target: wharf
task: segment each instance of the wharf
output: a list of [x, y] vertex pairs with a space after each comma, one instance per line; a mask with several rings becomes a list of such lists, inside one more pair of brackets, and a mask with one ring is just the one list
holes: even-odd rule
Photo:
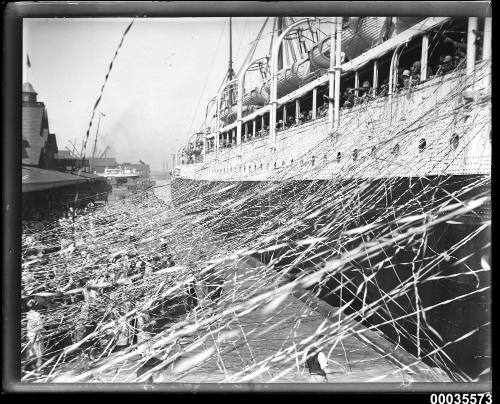
[[[231, 324], [227, 330], [238, 330], [240, 337], [235, 340], [206, 344], [191, 353], [193, 357], [215, 344], [216, 353], [203, 363], [187, 371], [176, 374], [175, 365], [172, 372], [164, 373], [158, 382], [209, 383], [231, 382], [237, 375], [238, 382], [265, 383], [308, 383], [308, 372], [300, 357], [292, 359], [297, 351], [293, 348], [304, 344], [304, 340], [332, 326], [332, 322], [325, 310], [325, 306], [329, 306], [302, 290], [297, 291], [286, 297], [272, 313], [264, 313], [260, 308], [226, 321]], [[366, 344], [354, 335], [343, 337], [335, 347], [333, 340], [322, 349], [328, 359], [327, 375], [330, 383], [383, 382], [399, 383], [403, 386], [413, 382], [423, 382], [450, 381], [445, 374], [418, 361], [400, 348], [392, 347], [391, 353], [397, 352], [396, 358], [400, 359], [406, 357], [406, 362], [415, 362], [411, 369], [402, 370], [388, 356], [378, 352], [368, 340]], [[247, 291], [252, 294], [264, 286], [265, 281], [256, 276], [255, 262], [250, 261], [238, 267], [233, 279], [224, 287], [226, 295], [236, 292], [235, 301]], [[384, 346], [390, 349], [391, 344], [379, 333], [358, 326], [357, 331], [365, 334], [379, 346]], [[284, 360], [288, 356], [288, 362]]]
[[[155, 383], [230, 383], [235, 379], [239, 383], [308, 383], [308, 372], [301, 360], [293, 358], [296, 351], [294, 348], [303, 344], [303, 340], [332, 325], [332, 321], [325, 317], [325, 305], [309, 296], [306, 303], [297, 298], [295, 293], [285, 298], [274, 312], [265, 314], [259, 309], [227, 320], [228, 325], [223, 333], [238, 332], [238, 337], [223, 341], [214, 339], [210, 341], [206, 341], [188, 354], [183, 354], [180, 360], [162, 371], [155, 380]], [[334, 341], [324, 346], [323, 351], [328, 359], [327, 375], [330, 383], [395, 383], [404, 389], [415, 382], [451, 382], [443, 372], [417, 361], [410, 369], [401, 370], [387, 354], [382, 354], [369, 343], [364, 342], [354, 335], [347, 335], [334, 347]], [[256, 270], [250, 265], [240, 265], [231, 281], [225, 285], [224, 294], [234, 294], [234, 299], [238, 300], [243, 294], [257, 291], [264, 281], [256, 276]], [[105, 375], [100, 375], [92, 381], [104, 383], [131, 383], [135, 378], [140, 358], [138, 354], [114, 369], [108, 369]], [[209, 358], [190, 368], [182, 371], [185, 363], [211, 349], [213, 353]], [[364, 333], [380, 338], [380, 346], [390, 346], [381, 334], [364, 329]], [[398, 348], [398, 357], [406, 356], [412, 360], [412, 356]], [[192, 334], [184, 343], [188, 343], [200, 336]], [[358, 332], [363, 333], [358, 325]]]
[[[301, 349], [312, 342], [312, 336], [328, 331], [330, 335], [337, 325], [338, 314], [334, 308], [316, 298], [306, 290], [297, 287], [273, 309], [266, 311], [261, 307], [232, 314], [223, 318], [223, 327], [213, 324], [208, 328], [200, 329], [182, 338], [172, 354], [181, 354], [180, 358], [160, 371], [155, 379], [155, 384], [168, 383], [293, 383], [308, 383], [308, 372], [304, 365]], [[348, 332], [330, 339], [322, 348], [328, 360], [327, 375], [330, 383], [350, 383], [390, 383], [403, 389], [416, 382], [451, 382], [448, 376], [436, 368], [431, 368], [415, 358], [400, 347], [396, 347], [386, 340], [382, 334], [355, 323]], [[268, 280], [258, 268], [259, 262], [251, 258], [233, 265], [231, 276], [226, 278], [221, 298], [226, 308], [269, 289]], [[105, 383], [129, 383], [136, 381], [136, 370], [140, 366], [141, 356], [135, 355], [87, 381]], [[203, 302], [202, 307], [187, 314], [184, 322], [196, 324], [196, 316], [203, 316]], [[186, 346], [197, 340], [202, 342], [188, 352]], [[212, 331], [210, 338], [205, 338], [207, 331]], [[169, 198], [165, 195], [164, 200], [169, 203]]]

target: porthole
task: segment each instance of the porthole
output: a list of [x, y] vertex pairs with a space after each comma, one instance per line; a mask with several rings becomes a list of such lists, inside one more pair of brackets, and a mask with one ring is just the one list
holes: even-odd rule
[[371, 149], [371, 154], [374, 155], [376, 151], [377, 147], [375, 146], [374, 145]]
[[263, 167], [262, 161], [260, 164], [260, 169], [264, 168]]
[[450, 139], [450, 143], [451, 147], [455, 150], [457, 149], [459, 144], [460, 138], [458, 134], [454, 133], [451, 137]]
[[419, 152], [423, 152], [425, 149], [427, 145], [426, 143], [426, 139], [425, 138], [421, 138], [419, 141]]
[[398, 155], [400, 151], [400, 147], [399, 144], [396, 144], [393, 148], [391, 152], [394, 155]]
[[274, 162], [274, 169], [278, 168], [277, 167], [277, 162]]
[[323, 158], [326, 162], [327, 158], [327, 154], [324, 154]]
[[354, 161], [356, 161], [358, 157], [358, 149], [354, 149], [353, 152], [353, 156], [352, 154], [353, 160]]
[[293, 164], [294, 163], [294, 159], [291, 159], [290, 164]]
[[311, 163], [313, 166], [315, 163], [315, 156], [312, 156]]
[[255, 162], [254, 167], [254, 171], [255, 171], [257, 166]]
[[340, 151], [337, 153], [337, 162], [340, 162], [341, 161], [342, 155]]

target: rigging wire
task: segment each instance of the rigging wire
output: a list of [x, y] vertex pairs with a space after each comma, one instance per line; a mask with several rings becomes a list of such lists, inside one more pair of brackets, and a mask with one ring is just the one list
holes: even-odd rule
[[238, 60], [242, 47], [242, 46], [244, 35], [249, 25], [249, 23], [248, 19], [245, 19], [244, 21], [244, 25], [242, 30], [239, 43], [237, 49], [237, 53], [235, 57], [235, 60]]
[[[195, 122], [195, 117], [198, 112], [198, 108], [205, 93], [206, 87], [209, 81], [214, 63], [218, 56], [218, 52], [221, 42], [222, 37], [224, 33], [225, 28], [227, 24], [227, 20], [225, 20], [224, 24], [218, 38], [216, 49], [213, 55], [208, 74], [206, 76], [203, 89], [200, 93], [197, 103], [196, 108], [194, 108], [192, 112], [192, 116], [190, 120], [190, 124], [188, 132], [188, 136], [191, 136], [191, 130]], [[203, 126], [203, 122], [199, 125]]]
[[267, 16], [259, 31], [255, 40], [251, 42], [252, 45], [243, 62], [238, 71], [238, 75], [240, 75], [244, 66], [246, 66], [250, 61], [252, 59], [256, 49], [262, 37], [262, 34], [265, 27], [269, 19]]

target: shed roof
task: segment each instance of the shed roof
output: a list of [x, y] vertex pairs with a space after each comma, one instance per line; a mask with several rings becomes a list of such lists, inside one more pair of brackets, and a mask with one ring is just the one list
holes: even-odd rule
[[26, 192], [37, 191], [55, 188], [74, 184], [88, 181], [86, 178], [53, 170], [47, 170], [35, 167], [26, 166], [22, 165], [22, 193]]

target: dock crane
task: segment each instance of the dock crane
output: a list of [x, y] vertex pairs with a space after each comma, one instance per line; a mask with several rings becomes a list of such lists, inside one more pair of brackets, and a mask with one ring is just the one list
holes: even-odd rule
[[72, 141], [69, 141], [70, 144], [73, 148], [72, 152], [73, 152], [76, 157], [78, 154], [77, 149], [75, 145]]
[[98, 156], [98, 159], [102, 158], [110, 148], [111, 147], [107, 146], [106, 147], [102, 153]]

